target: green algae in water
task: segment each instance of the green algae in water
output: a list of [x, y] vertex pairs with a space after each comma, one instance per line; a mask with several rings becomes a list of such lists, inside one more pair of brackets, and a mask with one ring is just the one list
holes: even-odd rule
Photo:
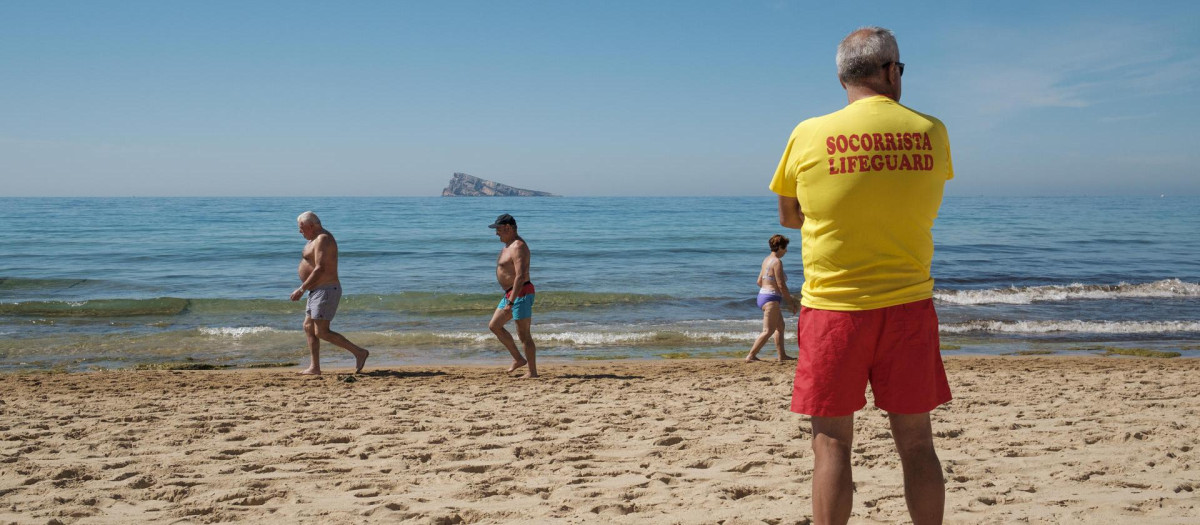
[[1120, 355], [1137, 357], [1158, 358], [1175, 358], [1183, 355], [1179, 352], [1171, 352], [1142, 348], [1100, 347], [1104, 350], [1104, 355], [1108, 356], [1115, 355]]
[[942, 344], [944, 345], [940, 345], [940, 351], [956, 350], [960, 350], [962, 348], [960, 345], [948, 344]]
[[629, 359], [633, 356], [625, 355], [599, 355], [595, 356], [580, 356], [575, 359], [582, 360], [616, 360]]
[[671, 353], [657, 354], [661, 357], [667, 359], [688, 359], [694, 357], [693, 354], [686, 352], [675, 352]]

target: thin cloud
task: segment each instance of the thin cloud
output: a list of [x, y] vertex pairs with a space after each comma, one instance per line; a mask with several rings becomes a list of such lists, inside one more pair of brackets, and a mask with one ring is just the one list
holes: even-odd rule
[[1039, 34], [1028, 31], [991, 34], [981, 31], [963, 41], [982, 44], [979, 34], [987, 34], [987, 50], [977, 46], [965, 46], [957, 58], [951, 56], [948, 76], [947, 95], [956, 98], [966, 112], [989, 118], [1002, 118], [1047, 108], [1101, 108], [1127, 99], [1189, 92], [1200, 77], [1200, 60], [1183, 52], [1180, 46], [1172, 42], [1173, 35], [1161, 28], [1145, 26], [1081, 26], [1073, 28], [1044, 28], [1054, 34]]
[[1117, 123], [1152, 119], [1158, 117], [1158, 113], [1150, 113], [1148, 114], [1131, 115], [1111, 116], [1107, 116], [1098, 118], [1097, 121], [1101, 123]]

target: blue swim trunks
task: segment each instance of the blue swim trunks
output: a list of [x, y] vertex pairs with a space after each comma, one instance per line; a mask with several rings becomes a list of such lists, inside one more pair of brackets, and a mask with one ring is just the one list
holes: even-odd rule
[[[535, 294], [535, 290], [532, 282], [526, 282], [512, 302], [512, 311], [513, 319], [518, 320], [531, 317]], [[506, 291], [499, 303], [496, 309], [503, 309], [508, 305], [509, 301], [508, 296], [511, 289]]]

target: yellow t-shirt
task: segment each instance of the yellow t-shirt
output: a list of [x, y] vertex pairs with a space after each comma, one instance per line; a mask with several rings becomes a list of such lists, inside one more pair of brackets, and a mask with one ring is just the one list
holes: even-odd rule
[[934, 249], [931, 230], [941, 202], [945, 181], [954, 177], [946, 128], [938, 119], [914, 111], [882, 95], [858, 100], [835, 113], [802, 121], [793, 131], [770, 186], [773, 193], [798, 199], [805, 220], [801, 229], [804, 278], [801, 304], [816, 309], [851, 311], [881, 308], [931, 298], [933, 287], [930, 268]]

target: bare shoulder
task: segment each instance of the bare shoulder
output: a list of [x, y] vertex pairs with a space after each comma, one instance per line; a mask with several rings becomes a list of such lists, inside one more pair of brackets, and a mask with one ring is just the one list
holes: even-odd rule
[[314, 238], [313, 242], [320, 247], [325, 249], [332, 248], [336, 248], [336, 241], [330, 232], [322, 232]]

